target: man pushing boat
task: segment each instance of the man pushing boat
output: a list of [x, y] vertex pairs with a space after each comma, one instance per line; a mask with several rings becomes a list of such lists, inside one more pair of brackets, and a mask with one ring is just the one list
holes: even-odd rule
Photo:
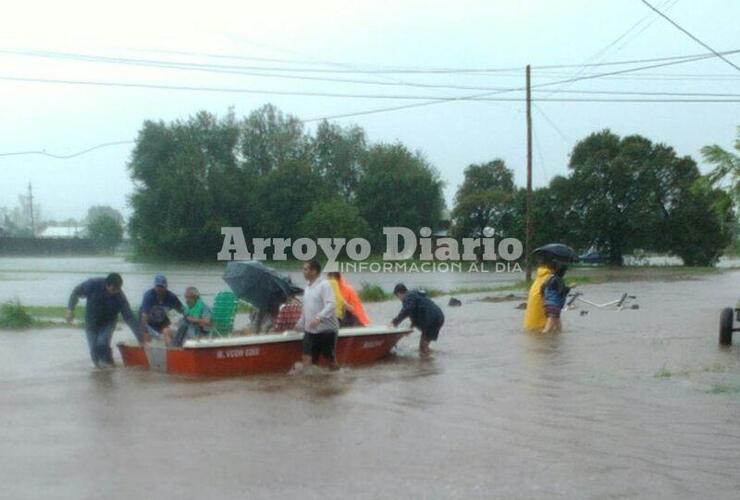
[[437, 340], [439, 332], [444, 323], [444, 315], [441, 309], [421, 292], [417, 291], [409, 291], [404, 284], [400, 283], [394, 287], [394, 294], [402, 303], [402, 308], [398, 315], [392, 320], [393, 327], [397, 327], [406, 317], [410, 318], [412, 325], [420, 329], [421, 333], [419, 348], [421, 354], [426, 355], [430, 353], [429, 343]]
[[91, 357], [95, 366], [99, 368], [106, 368], [114, 365], [110, 343], [119, 312], [141, 344], [147, 339], [146, 334], [139, 331], [139, 326], [130, 308], [129, 302], [122, 290], [123, 280], [119, 273], [111, 273], [105, 278], [95, 278], [89, 279], [75, 287], [70, 296], [66, 316], [67, 323], [71, 323], [74, 318], [74, 310], [80, 297], [87, 298], [85, 321], [85, 329]]

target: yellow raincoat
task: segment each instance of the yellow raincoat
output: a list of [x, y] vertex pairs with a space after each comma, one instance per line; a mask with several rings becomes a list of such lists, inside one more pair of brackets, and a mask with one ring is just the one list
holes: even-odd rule
[[540, 331], [544, 329], [546, 322], [544, 303], [544, 298], [541, 293], [541, 289], [546, 280], [552, 275], [552, 271], [547, 266], [542, 266], [537, 269], [536, 278], [530, 287], [524, 319], [524, 329], [528, 331]]
[[332, 279], [328, 279], [335, 297], [336, 309], [336, 317], [339, 319], [343, 319], [345, 315], [345, 300], [344, 300], [341, 292], [340, 287], [336, 280]]

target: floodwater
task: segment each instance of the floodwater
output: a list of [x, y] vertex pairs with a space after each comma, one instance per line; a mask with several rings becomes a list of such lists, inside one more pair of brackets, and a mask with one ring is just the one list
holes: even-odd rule
[[[216, 263], [212, 265], [148, 264], [127, 262], [122, 257], [51, 257], [47, 258], [29, 257], [0, 257], [0, 302], [17, 299], [24, 304], [51, 306], [56, 305], [66, 305], [71, 290], [79, 283], [92, 276], [104, 276], [111, 272], [121, 273], [124, 279], [124, 291], [133, 307], [137, 306], [144, 292], [151, 287], [154, 275], [161, 272], [167, 276], [170, 289], [182, 296], [187, 286], [197, 286], [204, 298], [212, 298], [218, 291], [228, 289], [222, 279], [225, 263]], [[347, 274], [358, 287], [363, 283], [379, 285], [387, 292], [391, 291], [396, 283], [403, 280], [409, 287], [425, 287], [446, 290], [463, 287], [477, 287], [511, 283], [523, 279], [523, 272], [496, 272], [496, 267], [490, 264], [483, 272], [399, 273], [360, 272]], [[277, 270], [288, 277], [300, 286], [304, 281], [299, 268], [295, 270]], [[504, 266], [503, 271], [509, 270]]]
[[[728, 271], [693, 280], [664, 283], [650, 281], [584, 286], [579, 289], [594, 302], [607, 302], [626, 292], [637, 295], [638, 310], [611, 311], [582, 307], [588, 314], [568, 310], [562, 318], [567, 331], [555, 336], [525, 335], [519, 330], [522, 314], [515, 302], [481, 303], [485, 294], [461, 296], [463, 307], [447, 308], [445, 298], [438, 299], [448, 317], [433, 356], [423, 361], [415, 351], [418, 334], [402, 339], [394, 356], [374, 365], [312, 375], [281, 374], [217, 380], [196, 380], [133, 369], [92, 370], [81, 331], [68, 329], [0, 333], [0, 497], [14, 499], [65, 498], [361, 498], [736, 499], [740, 490], [740, 338], [729, 350], [717, 347], [718, 311], [740, 299], [740, 271]], [[386, 322], [397, 312], [398, 302], [370, 304], [368, 310], [376, 322]], [[34, 288], [29, 294], [68, 294], [67, 283], [64, 290]], [[115, 340], [130, 338], [128, 330], [118, 329]]]

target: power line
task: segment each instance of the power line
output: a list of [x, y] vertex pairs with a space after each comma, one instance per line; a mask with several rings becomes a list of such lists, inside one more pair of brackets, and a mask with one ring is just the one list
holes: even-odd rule
[[[306, 121], [311, 122], [332, 119], [346, 118], [401, 110], [438, 104], [455, 101], [468, 100], [475, 98], [486, 97], [497, 93], [501, 93], [509, 91], [519, 91], [524, 90], [523, 86], [491, 93], [452, 98], [444, 100], [434, 100], [400, 106], [396, 106], [387, 108], [378, 108], [370, 110], [339, 114], [320, 118], [314, 118]], [[706, 56], [698, 56], [693, 59], [687, 59], [643, 66], [593, 75], [577, 77], [566, 80], [552, 82], [548, 82], [533, 86], [532, 88], [556, 85], [573, 81], [585, 80], [628, 73], [642, 70], [668, 66], [690, 62], [706, 58]]]
[[[521, 71], [521, 67], [487, 67], [482, 68], [448, 67], [389, 66], [357, 65], [350, 65], [356, 69], [329, 70], [323, 69], [313, 70], [306, 68], [277, 68], [279, 71], [304, 72], [352, 73], [367, 74], [382, 73], [411, 74], [438, 74], [457, 73], [464, 74], [517, 72], [517, 76]], [[566, 64], [532, 65], [532, 69], [559, 69], [578, 68], [582, 66], [591, 67], [636, 64], [694, 58], [700, 56], [715, 57], [714, 53], [690, 54], [689, 55], [661, 57], [579, 64]], [[349, 66], [348, 64], [328, 61], [314, 61], [260, 58], [245, 56], [193, 52], [156, 50], [145, 50], [149, 52], [220, 59], [251, 60], [293, 63], [307, 65]], [[260, 66], [255, 69], [270, 71], [276, 68], [272, 67]], [[732, 54], [739, 51], [725, 51], [720, 53], [724, 55]]]
[[[344, 79], [291, 75], [278, 75], [263, 73], [247, 73], [238, 71], [222, 70], [218, 66], [208, 67], [191, 67], [178, 63], [163, 63], [159, 61], [154, 61], [90, 56], [68, 53], [39, 53], [23, 52], [23, 54], [54, 58], [72, 58], [88, 62], [108, 62], [118, 64], [141, 65], [149, 67], [161, 67], [173, 69], [188, 70], [247, 75], [262, 77], [326, 81], [342, 83], [353, 83], [373, 85], [396, 86], [409, 86], [419, 88], [447, 88], [459, 90], [477, 90], [496, 93], [511, 90], [506, 88], [453, 85], [427, 84], [412, 82], [384, 82], [352, 79]], [[177, 90], [193, 90], [227, 92], [258, 93], [280, 95], [280, 91], [258, 91], [227, 89], [221, 89], [206, 87], [168, 86], [145, 84], [128, 85], [114, 82], [87, 83], [93, 85], [125, 86], [147, 88], [157, 88]], [[558, 81], [546, 82], [547, 85], [557, 85], [587, 79], [630, 73], [634, 70], [630, 68], [610, 73], [604, 73], [584, 74], [577, 78]], [[703, 54], [695, 56], [664, 58], [668, 63], [655, 65], [651, 67], [659, 67], [688, 62], [714, 57], [714, 54]], [[303, 94], [308, 96], [343, 97], [343, 95], [316, 92]], [[436, 100], [445, 99], [457, 99], [453, 95], [442, 98], [427, 96], [427, 98]], [[64, 80], [59, 80], [59, 83], [72, 83], [83, 84], [82, 81]], [[18, 51], [0, 51], [0, 53], [17, 53]], [[739, 49], [728, 53], [738, 53]], [[44, 79], [35, 79], [40, 82]], [[18, 77], [6, 77], [9, 79]], [[536, 87], [545, 86], [541, 84]]]
[[[618, 52], [627, 46], [627, 45], [652, 26], [658, 19], [658, 17], [655, 17], [648, 22], [640, 31], [636, 33], [629, 39], [624, 41], [617, 49]], [[664, 7], [666, 11], [670, 10], [677, 4], [679, 0], [673, 0], [673, 2], [665, 5]], [[664, 8], [660, 4], [659, 7]]]
[[574, 143], [573, 139], [571, 138], [560, 129], [538, 105], [534, 104], [535, 109], [539, 112], [546, 121], [560, 136], [566, 143]]
[[[483, 88], [490, 91], [483, 94], [477, 94], [465, 96], [432, 98], [428, 96], [402, 96], [363, 94], [349, 94], [318, 92], [303, 92], [254, 89], [192, 86], [96, 81], [33, 78], [9, 76], [0, 76], [0, 80], [82, 85], [177, 90], [236, 93], [245, 93], [287, 95], [295, 95], [331, 97], [366, 98], [408, 99], [432, 99], [429, 103], [415, 104], [414, 106], [430, 104], [440, 102], [449, 102], [459, 100], [474, 100], [496, 94], [524, 90], [524, 87], [506, 88]], [[534, 89], [578, 81], [621, 75], [643, 70], [692, 62], [714, 56], [700, 55], [689, 59], [674, 60], [657, 64], [624, 69], [603, 73], [597, 73], [561, 80], [546, 82], [533, 86]], [[404, 109], [404, 107], [393, 107], [393, 109]]]
[[[285, 73], [270, 73], [262, 72], [263, 68], [250, 69], [243, 67], [216, 65], [208, 65], [192, 63], [184, 63], [139, 59], [114, 58], [105, 56], [91, 56], [78, 54], [47, 52], [23, 52], [22, 55], [45, 58], [74, 60], [82, 62], [104, 63], [168, 69], [248, 76], [263, 78], [270, 78], [327, 82], [372, 85], [397, 86], [405, 86], [421, 88], [446, 88], [462, 90], [497, 90], [490, 88], [471, 87], [456, 85], [444, 85], [413, 82], [383, 81], [301, 75], [297, 75]], [[18, 55], [18, 51], [0, 51], [0, 53], [14, 53]], [[280, 71], [275, 68], [271, 68], [270, 71]]]
[[[107, 87], [137, 88], [163, 90], [195, 91], [200, 92], [237, 93], [291, 96], [319, 97], [361, 99], [434, 100], [456, 99], [455, 97], [400, 94], [361, 94], [326, 92], [300, 91], [293, 90], [289, 91], [227, 87], [217, 87], [174, 85], [125, 82], [76, 80], [50, 79], [19, 77], [0, 75], [0, 80], [35, 83], [42, 83]], [[740, 98], [739, 93], [666, 92], [630, 91], [600, 90], [564, 90], [556, 89], [546, 91], [552, 93], [616, 95], [633, 95], [673, 97], [689, 97]], [[473, 101], [497, 101], [509, 99], [494, 99], [487, 97], [462, 97], [458, 99]], [[499, 88], [498, 91], [505, 92], [521, 91], [523, 89]], [[545, 97], [536, 100], [545, 101], [550, 100]]]
[[[499, 93], [521, 91], [523, 87], [498, 90], [483, 94], [437, 99], [422, 102], [350, 113], [347, 113], [302, 120], [303, 123], [373, 114], [425, 106], [455, 101], [471, 100], [479, 100]], [[650, 102], [663, 103], [727, 103], [740, 102], [740, 99], [622, 99], [596, 98], [586, 99], [557, 99], [539, 99], [540, 101], [563, 102], [585, 102], [646, 103]], [[14, 77], [0, 77], [1, 80], [90, 85], [156, 88], [172, 90], [217, 90], [212, 88], [200, 87], [186, 87], [138, 84], [129, 84], [118, 82], [94, 82], [63, 80], [49, 80]], [[714, 56], [700, 55], [690, 58], [685, 58], [678, 60], [598, 74], [586, 75], [561, 81], [547, 82], [532, 87], [542, 87], [564, 83], [629, 73], [643, 70], [680, 64], [708, 58]], [[0, 156], [7, 156], [37, 154], [63, 159], [75, 157], [100, 148], [120, 144], [131, 144], [133, 141], [120, 141], [113, 143], [105, 143], [71, 155], [55, 155], [40, 151], [29, 151], [0, 154]], [[243, 89], [226, 89], [220, 91], [233, 92], [244, 92], [257, 93], [253, 90]], [[508, 99], [503, 98], [499, 100], [522, 100], [518, 98]]]
[[4, 153], [0, 153], [0, 157], [27, 155], [38, 155], [45, 156], [57, 159], [69, 159], [80, 156], [95, 150], [116, 145], [133, 144], [135, 141], [118, 141], [99, 144], [79, 152], [68, 155], [60, 155], [49, 153], [44, 150], [36, 150]]
[[[500, 73], [521, 71], [520, 67], [478, 68], [442, 68], [416, 69], [412, 68], [388, 69], [326, 69], [296, 68], [210, 64], [150, 59], [127, 58], [93, 55], [67, 52], [22, 50], [0, 50], [3, 54], [58, 59], [66, 59], [84, 62], [93, 62], [179, 69], [206, 70], [225, 73], [252, 75], [251, 71], [272, 71], [282, 73], [355, 73], [360, 74], [401, 73], [440, 74], [451, 73], [455, 74], [476, 73]], [[717, 54], [728, 55], [740, 52], [740, 50], [732, 50], [718, 53], [714, 52], [699, 54], [592, 63], [541, 65], [532, 67], [539, 70], [546, 69], [560, 69], [638, 64], [656, 62], [716, 57]], [[257, 73], [256, 75], [275, 77], [280, 76], [267, 73]], [[353, 80], [348, 83], [364, 83], [368, 81], [358, 81]], [[322, 64], [333, 65], [339, 65], [339, 63], [327, 63]]]
[[738, 66], [726, 58], [711, 47], [679, 25], [662, 12], [649, 3], [647, 0], [641, 0], [642, 4], [643, 3], [658, 14], [665, 19], [675, 27], [705, 48], [709, 50], [718, 57], [731, 66], [740, 72], [740, 66]]
[[[219, 87], [175, 85], [105, 81], [73, 80], [18, 77], [14, 76], [0, 75], [0, 80], [35, 83], [44, 83], [109, 87], [135, 88], [188, 91], [229, 93], [262, 94], [267, 95], [302, 96], [349, 98], [382, 99], [430, 99], [430, 96], [406, 95], [360, 94], [302, 91], [284, 91], [264, 89], [254, 89], [230, 87]], [[438, 97], [435, 99], [455, 99], [452, 97]], [[509, 89], [494, 89], [498, 90], [509, 91]]]
[[[585, 64], [604, 55], [615, 45], [646, 19], [651, 15], [649, 14], [641, 18], [638, 22], [634, 24], [627, 30], [611, 42], [595, 53], [584, 62], [577, 70], [573, 77], [581, 76], [585, 71], [587, 67]], [[566, 88], [575, 82], [573, 80], [569, 83], [565, 83], [559, 87], [561, 89]], [[548, 96], [555, 92], [554, 91], [547, 95]]]

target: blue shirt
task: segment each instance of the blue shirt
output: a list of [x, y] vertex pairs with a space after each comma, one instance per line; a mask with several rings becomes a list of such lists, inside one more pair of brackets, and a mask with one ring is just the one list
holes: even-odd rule
[[154, 288], [146, 291], [143, 297], [139, 312], [140, 318], [142, 314], [148, 314], [148, 319], [147, 323], [152, 327], [158, 330], [170, 324], [169, 317], [168, 319], [166, 312], [173, 309], [183, 314], [185, 310], [184, 306], [174, 293], [166, 289], [164, 296], [160, 300]]
[[570, 288], [566, 286], [564, 280], [559, 276], [554, 274], [546, 281], [542, 288], [542, 292], [544, 299], [545, 306], [557, 307], [561, 309], [564, 307]]
[[76, 287], [71, 294], [68, 304], [68, 310], [74, 310], [80, 297], [87, 298], [85, 322], [87, 327], [96, 330], [115, 321], [120, 313], [138, 338], [139, 334], [137, 325], [134, 319], [128, 300], [122, 291], [114, 295], [109, 294], [106, 289], [105, 278], [93, 278], [87, 280]]
[[420, 292], [416, 291], [408, 291], [405, 295], [402, 302], [402, 309], [393, 321], [395, 327], [407, 317], [411, 319], [412, 324], [422, 330], [444, 323], [444, 315], [441, 309], [432, 301]]

